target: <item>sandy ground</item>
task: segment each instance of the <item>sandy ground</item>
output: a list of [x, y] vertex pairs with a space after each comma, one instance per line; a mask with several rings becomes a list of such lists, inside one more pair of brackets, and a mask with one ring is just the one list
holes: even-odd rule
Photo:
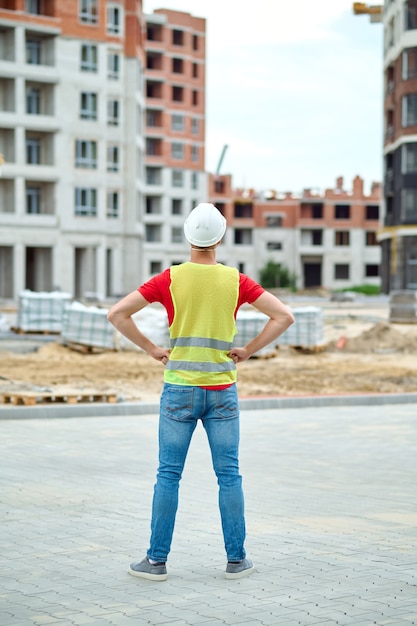
[[[393, 393], [417, 391], [417, 324], [389, 324], [383, 311], [350, 312], [337, 310], [335, 314], [328, 310], [325, 315], [325, 347], [322, 352], [306, 354], [289, 347], [280, 347], [275, 356], [268, 358], [254, 358], [238, 366], [238, 389], [241, 397], [279, 395], [283, 396], [375, 392]], [[0, 391], [23, 390], [62, 391], [66, 389], [93, 390], [104, 392], [116, 391], [121, 400], [157, 401], [162, 386], [163, 366], [139, 351], [107, 352], [96, 354], [84, 354], [64, 346], [58, 341], [42, 345], [37, 352], [22, 354], [3, 352], [0, 357]]]

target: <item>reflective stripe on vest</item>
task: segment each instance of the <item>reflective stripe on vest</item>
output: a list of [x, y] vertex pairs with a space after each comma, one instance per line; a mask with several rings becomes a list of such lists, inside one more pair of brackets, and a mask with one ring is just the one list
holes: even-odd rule
[[236, 369], [236, 365], [233, 361], [221, 363], [205, 362], [183, 361], [172, 360], [170, 359], [166, 365], [166, 369], [173, 370], [193, 371], [214, 372], [228, 372]]
[[225, 350], [230, 351], [233, 345], [232, 342], [223, 341], [214, 339], [195, 337], [178, 337], [174, 339], [171, 339], [170, 344], [172, 350], [175, 347], [194, 347], [211, 348], [219, 350]]

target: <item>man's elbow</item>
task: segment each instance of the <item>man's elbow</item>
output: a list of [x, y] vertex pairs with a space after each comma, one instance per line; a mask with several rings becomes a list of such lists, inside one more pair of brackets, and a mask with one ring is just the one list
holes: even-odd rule
[[287, 324], [287, 328], [292, 325], [295, 321], [295, 318], [292, 312], [288, 309], [285, 314], [285, 319]]
[[108, 311], [107, 316], [107, 320], [113, 325], [115, 325], [115, 318], [117, 317], [115, 312], [113, 308], [112, 308]]

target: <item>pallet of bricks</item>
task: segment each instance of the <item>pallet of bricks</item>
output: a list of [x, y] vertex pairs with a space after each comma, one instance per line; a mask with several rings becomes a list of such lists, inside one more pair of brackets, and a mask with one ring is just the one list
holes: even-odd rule
[[[122, 336], [107, 320], [107, 309], [91, 306], [86, 306], [78, 302], [74, 302], [65, 308], [62, 333], [62, 343], [85, 352], [97, 350], [134, 350], [139, 348]], [[158, 345], [169, 345], [169, 338], [167, 316], [162, 307], [150, 306], [132, 316], [134, 321], [140, 328], [142, 332]]]
[[79, 302], [75, 301], [67, 305], [64, 310], [61, 336], [63, 344], [84, 352], [90, 352], [96, 350], [115, 350], [117, 347], [117, 337], [115, 329], [110, 325], [107, 319], [107, 309], [94, 306], [86, 306]]
[[[256, 357], [261, 357], [265, 358], [276, 354], [276, 349], [281, 345], [286, 345], [307, 352], [318, 352], [324, 349], [325, 342], [324, 335], [324, 327], [322, 309], [318, 307], [301, 307], [292, 309], [295, 320], [294, 324], [287, 329], [277, 340], [270, 344], [254, 355]], [[264, 314], [254, 311], [240, 310], [237, 315], [236, 322], [238, 333], [235, 338], [234, 346], [242, 347], [261, 331], [268, 319]]]
[[60, 291], [48, 292], [36, 292], [29, 290], [24, 290], [19, 295], [17, 321], [15, 331], [19, 333], [43, 333], [60, 334], [62, 327], [64, 309], [71, 300], [71, 295]]

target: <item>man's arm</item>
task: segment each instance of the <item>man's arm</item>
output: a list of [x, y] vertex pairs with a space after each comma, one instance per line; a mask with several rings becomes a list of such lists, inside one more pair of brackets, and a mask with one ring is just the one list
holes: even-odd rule
[[237, 363], [247, 360], [251, 356], [267, 345], [271, 343], [285, 331], [290, 325], [294, 323], [294, 317], [289, 308], [285, 305], [277, 298], [270, 293], [265, 291], [259, 298], [252, 303], [254, 307], [266, 315], [270, 318], [267, 322], [262, 331], [248, 343], [245, 347], [239, 348], [232, 348], [228, 355]]
[[131, 316], [147, 306], [150, 303], [141, 295], [139, 291], [135, 290], [129, 294], [113, 306], [111, 308], [108, 313], [107, 318], [112, 325], [123, 335], [133, 343], [139, 347], [156, 360], [166, 364], [169, 358], [170, 350], [162, 347], [157, 346], [144, 335], [137, 327]]

